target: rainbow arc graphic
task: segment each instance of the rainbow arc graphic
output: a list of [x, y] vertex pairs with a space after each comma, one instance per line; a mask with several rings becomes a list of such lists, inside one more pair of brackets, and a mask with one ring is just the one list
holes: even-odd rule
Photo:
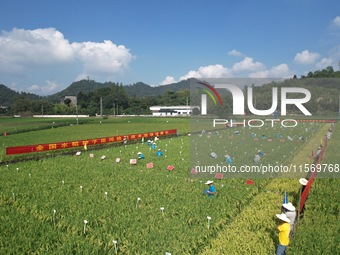
[[[214, 87], [209, 84], [205, 82], [197, 82], [207, 88], [198, 88], [204, 92], [205, 93], [201, 95], [201, 113], [202, 115], [206, 115], [207, 113], [207, 96], [208, 94], [213, 101], [216, 106], [218, 101], [221, 106], [223, 105], [221, 98], [219, 94]], [[215, 99], [217, 98], [217, 100]]]

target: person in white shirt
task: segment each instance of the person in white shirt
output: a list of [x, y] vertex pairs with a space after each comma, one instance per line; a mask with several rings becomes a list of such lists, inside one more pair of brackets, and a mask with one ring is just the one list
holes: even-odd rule
[[293, 233], [294, 227], [294, 223], [296, 218], [297, 212], [296, 214], [296, 209], [290, 201], [289, 203], [283, 204], [282, 205], [282, 212], [286, 214], [287, 217], [290, 221], [290, 230], [289, 237], [291, 237]]

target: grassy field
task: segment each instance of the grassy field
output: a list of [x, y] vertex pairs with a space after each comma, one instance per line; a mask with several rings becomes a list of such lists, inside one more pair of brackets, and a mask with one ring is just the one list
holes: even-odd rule
[[[287, 129], [262, 129], [236, 128], [210, 133], [186, 135], [190, 130], [189, 119], [181, 118], [121, 118], [117, 119], [96, 119], [85, 124], [52, 128], [0, 137], [2, 147], [72, 140], [177, 128], [181, 135], [170, 138], [161, 138], [157, 143], [157, 149], [153, 149], [141, 141], [123, 146], [115, 146], [94, 150], [90, 147], [85, 151], [82, 147], [80, 156], [73, 155], [59, 156], [32, 161], [4, 164], [0, 168], [2, 179], [0, 191], [0, 254], [115, 254], [115, 240], [118, 254], [206, 254], [246, 254], [250, 251], [254, 254], [271, 254], [274, 250], [277, 237], [273, 227], [276, 223], [274, 216], [280, 205], [284, 191], [288, 191], [292, 202], [297, 203], [298, 186], [295, 179], [286, 180], [281, 178], [255, 178], [255, 185], [246, 185], [246, 178], [226, 178], [214, 181], [217, 191], [217, 198], [209, 198], [203, 195], [204, 183], [210, 176], [199, 175], [194, 178], [190, 173], [192, 166], [199, 160], [205, 164], [218, 163], [226, 165], [224, 154], [228, 152], [233, 158], [233, 164], [239, 168], [243, 163], [252, 164], [253, 155], [259, 148], [267, 154], [261, 159], [266, 164], [276, 164], [277, 158], [285, 158], [282, 164], [301, 164], [312, 161], [310, 155], [311, 149], [317, 146], [327, 127], [323, 124], [303, 124], [293, 133]], [[139, 151], [145, 154], [145, 160], [138, 160], [136, 165], [130, 164], [130, 159], [136, 159]], [[219, 155], [217, 159], [210, 158], [211, 144], [221, 144], [213, 150]], [[156, 156], [156, 152], [159, 147], [165, 153], [160, 157]], [[261, 214], [254, 215], [254, 206], [260, 210]], [[166, 170], [169, 165], [175, 166], [173, 171]], [[330, 157], [330, 161], [338, 161], [335, 155]], [[147, 163], [154, 163], [152, 168], [147, 167]], [[287, 142], [287, 136], [291, 136], [293, 140]], [[303, 133], [305, 140], [298, 140]], [[260, 139], [254, 140], [253, 133]], [[262, 134], [266, 134], [266, 139], [262, 139]], [[115, 162], [117, 158], [121, 159], [120, 163]], [[218, 253], [223, 250], [229, 253]], [[1, 158], [7, 160], [8, 155]], [[331, 138], [337, 140], [337, 135]], [[268, 142], [269, 136], [273, 140]], [[280, 138], [276, 137], [280, 132]]]

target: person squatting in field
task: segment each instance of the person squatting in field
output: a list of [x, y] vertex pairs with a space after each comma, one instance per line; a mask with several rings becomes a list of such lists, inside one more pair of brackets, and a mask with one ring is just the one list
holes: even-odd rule
[[209, 197], [214, 197], [216, 193], [216, 190], [213, 184], [213, 181], [209, 180], [206, 183], [204, 183], [210, 187], [208, 189], [204, 189], [204, 194], [205, 194]]

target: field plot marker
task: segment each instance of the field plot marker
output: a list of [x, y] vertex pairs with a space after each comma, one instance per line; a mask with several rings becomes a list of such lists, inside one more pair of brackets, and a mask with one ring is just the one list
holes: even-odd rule
[[136, 208], [138, 208], [138, 202], [142, 199], [139, 197], [138, 196], [136, 204]]
[[105, 196], [106, 200], [108, 199], [107, 194], [108, 196], [108, 192], [105, 192]]
[[56, 221], [56, 211], [54, 208], [53, 213], [53, 221], [55, 227]]
[[80, 192], [82, 192], [83, 186], [80, 186]]
[[88, 222], [87, 220], [84, 220], [84, 235], [86, 232], [86, 226]]
[[15, 193], [12, 193], [13, 197], [14, 202], [15, 200]]
[[164, 215], [164, 207], [161, 207], [160, 209], [162, 213], [163, 217]]
[[115, 252], [117, 255], [117, 241], [115, 240], [113, 240], [114, 248], [115, 248]]
[[208, 229], [210, 229], [210, 223], [211, 217], [209, 216], [207, 216], [208, 222]]

